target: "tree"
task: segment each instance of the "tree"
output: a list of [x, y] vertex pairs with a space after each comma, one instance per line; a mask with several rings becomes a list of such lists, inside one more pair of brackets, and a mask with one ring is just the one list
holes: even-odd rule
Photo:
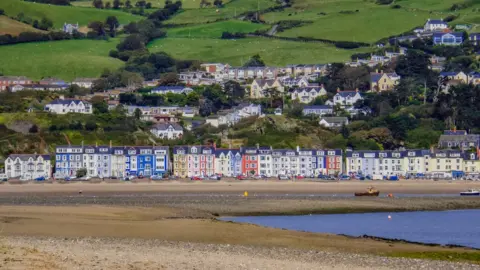
[[121, 84], [129, 89], [133, 90], [137, 89], [141, 87], [144, 80], [144, 79], [140, 74], [132, 72], [126, 71], [122, 71], [120, 75], [120, 80]]
[[147, 9], [151, 9], [152, 7], [152, 5], [149, 1], [147, 4], [146, 2], [145, 8]]
[[214, 107], [213, 102], [209, 99], [204, 99], [200, 101], [199, 112], [202, 117], [206, 117], [211, 115], [214, 111]]
[[5, 13], [3, 9], [0, 9], [0, 15], [4, 15]]
[[349, 135], [350, 137], [350, 132], [348, 128], [345, 124], [343, 124], [340, 130], [341, 135], [342, 133], [343, 138], [348, 139]]
[[140, 120], [142, 115], [142, 111], [138, 108], [136, 110], [135, 108], [134, 114], [134, 118], [138, 120]]
[[97, 129], [97, 125], [96, 122], [89, 120], [91, 121], [87, 121], [85, 125], [85, 129], [88, 131], [95, 131]]
[[99, 9], [103, 9], [104, 5], [103, 6], [103, 1], [101, 0], [93, 0], [93, 3], [92, 3], [95, 8]]
[[223, 3], [222, 0], [214, 0], [214, 2], [213, 2], [216, 7], [219, 8], [223, 7]]
[[43, 18], [42, 18], [40, 22], [38, 24], [38, 29], [44, 30], [48, 30], [53, 27], [53, 22], [49, 19], [45, 17]]
[[146, 1], [144, 0], [140, 0], [136, 2], [135, 6], [137, 7], [144, 8], [146, 5]]
[[128, 0], [125, 2], [125, 7], [128, 9], [132, 8], [131, 2], [132, 1]]
[[93, 21], [88, 24], [88, 28], [92, 29], [93, 34], [97, 36], [105, 36], [105, 27], [104, 23], [103, 23], [99, 21]]
[[173, 86], [177, 85], [180, 81], [179, 81], [177, 73], [171, 72], [172, 73], [168, 73], [162, 76], [159, 81], [159, 85], [164, 86]]
[[108, 105], [105, 101], [103, 97], [99, 96], [94, 96], [90, 101], [92, 104], [94, 114], [97, 114], [108, 113]]
[[127, 36], [121, 43], [117, 45], [117, 49], [120, 51], [125, 51], [144, 50], [145, 48], [145, 42], [141, 35], [137, 34], [134, 34]]
[[242, 87], [238, 82], [234, 81], [229, 81], [224, 84], [224, 91], [226, 95], [230, 101], [231, 105], [235, 101], [243, 99], [245, 96], [245, 88]]
[[105, 25], [109, 32], [111, 37], [114, 37], [116, 33], [116, 31], [120, 25], [119, 21], [118, 21], [117, 17], [113, 16], [108, 16], [105, 22]]
[[76, 172], [76, 178], [80, 178], [86, 176], [87, 174], [87, 169], [83, 168], [79, 169]]
[[119, 9], [122, 4], [120, 0], [113, 0], [113, 9]]
[[29, 133], [38, 133], [39, 130], [37, 125], [35, 124], [31, 126], [29, 130]]
[[265, 64], [261, 58], [257, 53], [256, 55], [252, 56], [244, 65], [244, 67], [264, 67], [265, 65]]
[[106, 10], [107, 9], [110, 9], [111, 7], [111, 3], [109, 2], [108, 1], [105, 5]]

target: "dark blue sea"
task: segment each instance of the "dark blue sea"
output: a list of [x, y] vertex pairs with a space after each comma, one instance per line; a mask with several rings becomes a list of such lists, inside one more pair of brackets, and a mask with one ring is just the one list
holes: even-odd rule
[[447, 245], [458, 245], [480, 249], [480, 210], [456, 210], [454, 211], [432, 211], [389, 213], [339, 214], [296, 216], [267, 216], [222, 218], [222, 220], [249, 223], [270, 227], [301, 231], [337, 234], [343, 234], [351, 236], [360, 236], [365, 235], [393, 239], [401, 239], [409, 241]]

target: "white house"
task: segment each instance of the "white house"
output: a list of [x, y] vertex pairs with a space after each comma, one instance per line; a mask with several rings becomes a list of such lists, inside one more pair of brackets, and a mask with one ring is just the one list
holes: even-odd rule
[[169, 122], [171, 123], [160, 123], [154, 126], [150, 129], [150, 132], [154, 135], [159, 138], [171, 140], [172, 139], [178, 139], [182, 137], [183, 135], [183, 129], [179, 124]]
[[193, 89], [188, 87], [180, 86], [160, 86], [153, 89], [152, 88], [152, 93], [155, 94], [165, 94], [169, 93], [180, 94], [187, 94], [193, 91]]
[[92, 114], [93, 110], [92, 105], [88, 102], [80, 100], [68, 100], [58, 99], [48, 103], [45, 107], [45, 111], [57, 114], [77, 113], [86, 114]]
[[305, 106], [302, 111], [302, 114], [305, 116], [312, 115], [321, 116], [329, 114], [333, 114], [333, 108], [332, 106], [324, 105], [314, 105], [310, 106]]
[[291, 96], [292, 100], [298, 100], [302, 103], [309, 103], [313, 101], [318, 97], [327, 95], [327, 91], [325, 89], [322, 84], [322, 86], [318, 87], [308, 87], [296, 89], [291, 92]]
[[448, 24], [441, 19], [428, 19], [424, 26], [424, 31], [428, 31], [433, 32], [438, 31], [442, 31], [448, 28]]
[[51, 174], [51, 164], [49, 155], [23, 154], [11, 154], [5, 161], [5, 173], [8, 178], [14, 178], [19, 177], [23, 180], [31, 180], [40, 177], [50, 178]]
[[349, 122], [347, 117], [322, 117], [319, 123], [322, 126], [330, 128], [336, 128], [341, 127], [344, 125], [348, 125]]
[[82, 88], [91, 89], [95, 80], [97, 80], [94, 78], [76, 78], [72, 83], [72, 85], [76, 85]]
[[343, 91], [337, 90], [337, 94], [334, 96], [332, 104], [336, 105], [345, 106], [351, 106], [355, 104], [358, 100], [362, 100], [363, 98], [357, 88], [356, 90], [350, 91]]

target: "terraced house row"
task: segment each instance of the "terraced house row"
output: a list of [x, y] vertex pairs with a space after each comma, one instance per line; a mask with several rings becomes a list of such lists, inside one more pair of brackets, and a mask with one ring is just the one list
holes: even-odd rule
[[437, 177], [451, 177], [454, 173], [480, 174], [480, 162], [478, 150], [473, 152], [456, 150], [428, 150], [422, 149], [416, 150], [415, 149], [400, 151], [358, 151], [346, 150], [346, 173], [366, 176], [370, 176], [374, 178], [380, 178], [387, 176], [431, 175]]
[[173, 175], [180, 177], [207, 176], [215, 174], [219, 174], [232, 177], [240, 175], [261, 175], [269, 177], [281, 175], [295, 175], [316, 176], [319, 174], [327, 174], [332, 175], [342, 173], [343, 163], [342, 150], [338, 149], [334, 150], [301, 149], [300, 147], [293, 149], [273, 149], [270, 147], [243, 147], [239, 149], [229, 149], [217, 148], [214, 146], [177, 146], [173, 148]]

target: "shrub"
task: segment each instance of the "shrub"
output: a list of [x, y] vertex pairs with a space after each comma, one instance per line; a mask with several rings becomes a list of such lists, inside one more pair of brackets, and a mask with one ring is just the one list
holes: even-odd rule
[[399, 9], [402, 7], [400, 5], [396, 4], [392, 6], [392, 9]]
[[394, 0], [377, 0], [376, 3], [376, 4], [383, 5], [388, 5], [394, 2], [392, 1]]

